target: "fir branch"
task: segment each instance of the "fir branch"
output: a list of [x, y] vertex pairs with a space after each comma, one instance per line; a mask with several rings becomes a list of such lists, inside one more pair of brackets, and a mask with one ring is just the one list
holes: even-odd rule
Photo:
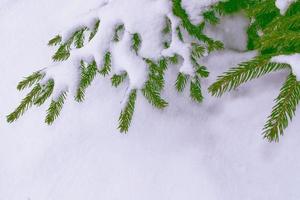
[[7, 117], [7, 122], [11, 123], [15, 121], [27, 111], [33, 104], [36, 98], [39, 94], [41, 90], [41, 88], [40, 84], [36, 84], [35, 86], [26, 96], [21, 102], [19, 106], [10, 114]]
[[105, 56], [104, 57], [104, 64], [102, 68], [100, 69], [99, 73], [104, 76], [108, 75], [110, 73], [111, 69], [111, 54], [110, 52], [106, 52]]
[[189, 75], [183, 74], [185, 73], [180, 72], [180, 74], [179, 72], [176, 80], [175, 86], [178, 92], [183, 92], [183, 91], [186, 86], [187, 82], [189, 78]]
[[192, 100], [198, 103], [201, 103], [202, 102], [204, 98], [202, 94], [200, 81], [198, 77], [196, 76], [192, 79], [190, 87], [190, 96]]
[[191, 54], [194, 58], [199, 58], [203, 56], [206, 50], [205, 47], [204, 47], [201, 45], [196, 43], [192, 43], [191, 46], [192, 51]]
[[267, 34], [262, 37], [261, 36], [260, 42], [262, 54], [271, 54], [269, 53], [276, 54], [288, 54], [298, 52], [300, 52], [300, 36], [298, 32], [290, 31], [281, 31], [277, 32], [272, 32]]
[[97, 73], [97, 65], [95, 61], [92, 61], [86, 68], [83, 61], [81, 61], [81, 76], [78, 88], [75, 96], [75, 100], [78, 102], [82, 102], [83, 101], [85, 97], [85, 93], [86, 89], [90, 86], [95, 77]]
[[48, 46], [55, 46], [61, 43], [62, 39], [63, 38], [59, 35], [57, 35], [51, 39], [48, 43]]
[[140, 50], [141, 44], [141, 38], [138, 33], [134, 33], [132, 36], [132, 43], [131, 48], [137, 55], [138, 53], [139, 48]]
[[101, 20], [97, 19], [94, 25], [92, 30], [91, 31], [89, 38], [89, 42], [90, 41], [94, 38], [98, 31], [100, 25], [100, 21]]
[[57, 100], [52, 100], [52, 101], [47, 111], [47, 114], [45, 119], [45, 123], [49, 125], [53, 124], [54, 120], [59, 116], [62, 109], [64, 103], [67, 96], [67, 91], [65, 91], [61, 93]]
[[279, 95], [276, 99], [276, 104], [273, 108], [271, 115], [268, 118], [268, 120], [264, 128], [263, 136], [271, 142], [272, 141], [278, 142], [279, 140], [279, 136], [284, 134], [284, 130], [288, 125], [289, 121], [292, 120], [292, 119], [295, 114], [295, 112], [300, 100], [300, 84], [297, 80], [296, 76], [292, 74], [290, 74], [287, 79], [282, 88]]
[[178, 55], [174, 54], [176, 55], [167, 58], [167, 61], [170, 63], [175, 65], [179, 63], [179, 60]]
[[40, 93], [36, 99], [35, 98], [34, 105], [40, 106], [50, 97], [53, 92], [54, 87], [55, 83], [53, 79], [50, 79], [46, 84], [42, 86], [42, 89]]
[[135, 107], [136, 98], [137, 94], [137, 90], [134, 89], [133, 91], [132, 89], [129, 95], [128, 99], [126, 103], [126, 105], [121, 112], [119, 118], [119, 124], [118, 129], [119, 127], [120, 132], [127, 132], [130, 126], [132, 119]]
[[216, 96], [220, 96], [227, 91], [229, 91], [236, 88], [240, 85], [250, 80], [257, 78], [271, 72], [291, 67], [287, 64], [277, 63], [273, 63], [269, 62], [269, 58], [267, 57], [258, 57], [246, 62], [241, 63], [238, 67], [232, 68], [230, 69], [222, 75], [218, 77], [217, 81], [209, 87], [209, 91], [212, 95]]
[[155, 107], [159, 109], [164, 109], [168, 104], [165, 100], [161, 98], [160, 93], [157, 89], [157, 88], [152, 85], [148, 83], [148, 84], [146, 83], [143, 88], [142, 91], [143, 94], [150, 104], [151, 104]]
[[19, 91], [32, 86], [36, 83], [44, 78], [45, 74], [45, 73], [40, 72], [42, 71], [39, 71], [35, 72], [31, 75], [24, 78], [24, 80], [20, 81], [17, 86], [17, 88]]
[[119, 42], [120, 40], [120, 34], [124, 31], [125, 27], [124, 24], [119, 24], [121, 25], [117, 25], [114, 31], [113, 41], [115, 42]]
[[84, 27], [80, 29], [75, 32], [73, 36], [74, 40], [74, 46], [77, 48], [82, 48], [84, 45], [85, 36], [84, 32], [89, 29], [86, 27]]
[[214, 25], [218, 24], [220, 19], [217, 17], [216, 16], [214, 11], [212, 10], [208, 10], [210, 11], [207, 11], [202, 14], [204, 19], [204, 20], [213, 25]]
[[119, 74], [114, 74], [111, 78], [111, 80], [112, 86], [117, 87], [126, 79], [127, 75], [127, 74], [125, 71], [124, 73], [117, 75]]
[[209, 72], [205, 66], [203, 66], [197, 65], [195, 71], [198, 76], [203, 78], [207, 78], [209, 76]]
[[61, 44], [57, 51], [55, 53], [52, 57], [53, 61], [57, 62], [67, 60], [70, 56], [70, 48], [69, 44], [65, 43], [63, 44]]

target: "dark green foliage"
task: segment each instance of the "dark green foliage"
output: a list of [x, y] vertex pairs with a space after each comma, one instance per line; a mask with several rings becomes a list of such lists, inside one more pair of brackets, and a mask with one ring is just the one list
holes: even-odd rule
[[116, 42], [120, 41], [120, 34], [124, 31], [125, 27], [124, 24], [119, 24], [121, 25], [117, 25], [114, 31], [113, 41]]
[[34, 105], [39, 106], [41, 106], [51, 95], [53, 91], [55, 83], [53, 79], [50, 79], [44, 86], [43, 84], [41, 91], [36, 99], [35, 98]]
[[117, 87], [126, 79], [127, 75], [127, 74], [125, 71], [124, 73], [117, 75], [119, 74], [114, 74], [111, 78], [111, 80], [112, 86]]
[[140, 50], [141, 44], [141, 38], [138, 33], [134, 33], [132, 36], [132, 43], [131, 48], [137, 55], [138, 53], [139, 48]]
[[207, 11], [203, 13], [204, 20], [208, 22], [213, 25], [215, 25], [219, 23], [219, 19], [214, 12], [215, 11], [209, 10], [211, 11]]
[[[231, 14], [235, 12], [242, 11], [250, 18], [252, 22], [248, 29], [248, 50], [259, 50], [259, 55], [252, 60], [241, 63], [238, 67], [232, 68], [219, 77], [216, 82], [209, 87], [209, 91], [216, 96], [220, 96], [225, 92], [236, 88], [246, 82], [274, 71], [291, 68], [288, 64], [280, 63], [274, 63], [270, 62], [271, 58], [277, 55], [287, 55], [300, 53], [300, 38], [299, 34], [300, 28], [300, 1], [298, 0], [292, 3], [284, 15], [281, 15], [279, 10], [275, 4], [275, 0], [246, 0], [240, 1], [234, 0], [218, 3], [213, 9], [224, 15]], [[270, 141], [278, 141], [284, 130], [288, 125], [289, 120], [291, 120], [295, 113], [295, 111], [300, 99], [300, 87], [295, 75], [290, 74], [282, 87], [279, 95], [276, 100], [276, 104], [273, 108], [272, 114], [269, 117], [263, 132], [264, 137]]]
[[51, 39], [48, 43], [49, 46], [55, 46], [61, 43], [62, 39], [63, 38], [59, 35], [56, 35], [55, 37]]
[[100, 21], [101, 20], [97, 19], [92, 29], [89, 37], [89, 41], [90, 41], [94, 38], [98, 31], [100, 25]]
[[52, 101], [47, 111], [47, 113], [45, 121], [48, 125], [51, 125], [54, 121], [59, 115], [62, 109], [64, 103], [67, 96], [67, 92], [65, 91], [63, 91], [60, 95], [57, 100], [52, 100]]
[[74, 36], [74, 46], [77, 48], [82, 48], [84, 45], [85, 36], [84, 33], [87, 29], [87, 27], [84, 27], [80, 29], [75, 32], [73, 38]]
[[67, 44], [62, 44], [55, 53], [52, 58], [54, 62], [55, 61], [57, 62], [67, 60], [70, 56], [70, 46]]
[[206, 67], [198, 65], [197, 67], [196, 65], [196, 75], [200, 76], [198, 77], [207, 78], [209, 76], [209, 72], [208, 72]]
[[132, 119], [135, 107], [136, 98], [137, 94], [137, 90], [134, 89], [133, 91], [132, 89], [127, 100], [126, 104], [124, 108], [121, 112], [119, 118], [119, 124], [118, 129], [119, 127], [120, 132], [127, 132], [130, 126]]
[[279, 141], [279, 136], [284, 134], [284, 129], [288, 126], [289, 120], [293, 120], [292, 119], [295, 114], [295, 112], [300, 100], [300, 84], [297, 80], [296, 76], [292, 74], [290, 74], [287, 79], [282, 88], [279, 95], [276, 99], [276, 104], [273, 108], [271, 115], [270, 115], [266, 124], [264, 128], [264, 132], [263, 133], [264, 137], [270, 141]]
[[26, 96], [21, 102], [19, 106], [10, 114], [7, 117], [7, 122], [11, 123], [15, 121], [21, 116], [32, 106], [35, 101], [36, 98], [39, 94], [41, 90], [41, 88], [40, 84], [36, 84], [35, 86]]
[[192, 43], [191, 45], [192, 47], [192, 51], [191, 55], [195, 58], [199, 58], [203, 56], [206, 50], [205, 47], [196, 43]]
[[142, 87], [142, 92], [143, 94], [149, 102], [150, 103], [157, 108], [161, 109], [165, 108], [168, 104], [165, 100], [161, 98], [160, 94], [162, 90], [164, 87], [164, 75], [165, 71], [167, 68], [167, 63], [165, 59], [162, 59], [156, 63], [151, 60], [145, 60], [149, 66], [149, 70], [148, 79], [144, 85], [143, 89]]
[[209, 87], [209, 90], [213, 96], [221, 96], [224, 92], [229, 91], [236, 88], [241, 85], [241, 84], [264, 75], [268, 73], [282, 69], [289, 68], [289, 64], [275, 63], [269, 62], [269, 58], [267, 57], [258, 57], [246, 62], [241, 63], [238, 67], [232, 68], [230, 69], [222, 75], [218, 77], [217, 81]]
[[169, 57], [167, 58], [168, 62], [175, 65], [178, 64], [179, 60], [178, 55], [173, 55], [175, 56]]
[[204, 98], [202, 94], [200, 81], [198, 77], [197, 76], [193, 78], [191, 82], [190, 89], [190, 95], [193, 101], [194, 100], [196, 102], [200, 103], [202, 102]]
[[106, 53], [104, 57], [104, 62], [103, 66], [100, 70], [99, 73], [104, 76], [108, 75], [110, 73], [111, 69], [111, 54], [110, 52], [106, 52]]
[[87, 66], [85, 66], [85, 64], [82, 60], [81, 63], [81, 75], [79, 85], [77, 89], [77, 90], [75, 98], [76, 101], [81, 102], [84, 100], [85, 96], [85, 91], [91, 84], [95, 77], [97, 73], [97, 65], [95, 61], [93, 61]]
[[24, 89], [32, 86], [39, 81], [46, 75], [40, 71], [37, 72], [34, 72], [33, 74], [29, 76], [24, 78], [24, 80], [20, 81], [17, 86], [17, 89], [20, 90], [24, 90]]
[[178, 74], [176, 81], [175, 86], [178, 92], [183, 92], [183, 91], [186, 86], [187, 82], [189, 78], [189, 76], [181, 72], [179, 73]]

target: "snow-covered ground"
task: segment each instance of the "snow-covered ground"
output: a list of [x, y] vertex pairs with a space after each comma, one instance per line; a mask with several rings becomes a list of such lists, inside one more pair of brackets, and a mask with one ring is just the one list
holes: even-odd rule
[[[287, 130], [285, 135], [278, 144], [268, 143], [260, 137], [261, 129], [270, 111], [279, 89], [287, 74], [286, 72], [278, 72], [247, 84], [220, 99], [213, 98], [206, 93], [206, 101], [199, 106], [189, 100], [188, 94], [178, 95], [173, 87], [178, 69], [170, 68], [167, 73], [167, 87], [163, 95], [171, 105], [164, 111], [155, 110], [139, 93], [133, 122], [128, 135], [120, 134], [116, 128], [125, 88], [113, 89], [107, 79], [98, 78], [88, 90], [85, 103], [79, 104], [69, 98], [58, 120], [51, 126], [46, 126], [43, 122], [47, 105], [32, 109], [14, 124], [7, 124], [5, 116], [13, 110], [25, 94], [16, 91], [15, 86], [23, 76], [49, 65], [53, 50], [46, 46], [47, 41], [55, 34], [69, 26], [71, 22], [98, 6], [98, 0], [0, 0], [0, 62], [1, 68], [0, 91], [0, 200], [144, 200], [181, 200], [185, 199], [194, 200], [204, 199], [209, 200], [300, 200], [300, 156], [299, 111]], [[210, 79], [203, 81], [203, 89], [212, 83], [216, 76], [229, 67], [254, 55], [254, 53], [240, 53], [225, 51], [210, 55], [206, 60], [207, 66], [211, 73]]]

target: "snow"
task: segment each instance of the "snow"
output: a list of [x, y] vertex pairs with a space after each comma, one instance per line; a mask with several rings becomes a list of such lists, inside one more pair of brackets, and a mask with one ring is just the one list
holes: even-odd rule
[[[116, 131], [118, 115], [122, 106], [120, 102], [123, 98], [126, 85], [116, 89], [112, 88], [108, 80], [98, 77], [86, 94], [86, 102], [79, 104], [68, 98], [61, 115], [52, 127], [46, 126], [43, 122], [47, 105], [30, 110], [25, 116], [13, 124], [7, 124], [4, 116], [12, 111], [25, 93], [16, 92], [15, 86], [23, 76], [52, 64], [50, 59], [53, 51], [46, 46], [47, 42], [52, 36], [81, 19], [87, 13], [94, 13], [94, 8], [99, 7], [99, 0], [32, 0], [22, 1], [10, 0], [0, 4], [6, 8], [0, 8], [0, 22], [2, 30], [0, 40], [1, 45], [0, 54], [1, 65], [0, 98], [0, 199], [15, 200], [25, 199], [62, 200], [102, 199], [109, 200], [142, 200], [165, 199], [180, 200], [185, 199], [194, 200], [198, 199], [217, 200], [256, 200], [267, 199], [280, 200], [285, 199], [296, 200], [300, 198], [300, 177], [299, 173], [300, 161], [298, 154], [300, 150], [300, 139], [299, 111], [278, 145], [265, 142], [260, 134], [263, 124], [271, 110], [273, 100], [278, 94], [280, 88], [288, 72], [277, 72], [246, 84], [237, 90], [230, 93], [219, 99], [209, 96], [205, 90], [205, 103], [198, 105], [189, 100], [188, 94], [180, 95], [175, 92], [174, 85], [178, 70], [175, 66], [168, 69], [166, 88], [163, 95], [171, 105], [163, 112], [152, 108], [139, 92], [133, 123], [127, 136]], [[227, 50], [212, 54], [203, 61], [211, 73], [210, 78], [202, 82], [203, 88], [207, 88], [220, 73], [242, 61], [246, 60], [254, 56], [256, 52], [242, 53]], [[66, 79], [72, 79], [72, 74], [62, 76]], [[67, 69], [71, 67], [71, 63], [65, 63]]]
[[288, 8], [290, 4], [294, 2], [296, 0], [276, 0], [275, 4], [278, 9], [280, 9], [280, 12], [283, 16], [284, 14]]
[[272, 62], [285, 63], [289, 64], [291, 67], [293, 72], [297, 77], [298, 80], [300, 80], [300, 54], [294, 54], [292, 55], [282, 55], [276, 56], [271, 59]]

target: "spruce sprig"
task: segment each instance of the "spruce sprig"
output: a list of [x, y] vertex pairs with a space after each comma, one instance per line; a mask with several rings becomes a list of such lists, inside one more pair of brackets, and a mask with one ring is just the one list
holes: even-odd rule
[[278, 142], [279, 140], [279, 136], [284, 134], [284, 129], [288, 126], [289, 120], [290, 122], [295, 114], [295, 112], [300, 100], [300, 84], [297, 80], [296, 76], [291, 73], [288, 77], [280, 91], [280, 92], [279, 96], [275, 99], [276, 104], [273, 108], [271, 115], [268, 118], [268, 120], [264, 128], [263, 136], [271, 142], [272, 141]]
[[31, 75], [24, 78], [24, 80], [20, 81], [17, 86], [17, 88], [19, 91], [32, 86], [39, 81], [44, 78], [45, 75], [46, 74], [40, 71], [36, 71], [38, 72], [35, 72]]
[[39, 106], [40, 106], [50, 97], [53, 92], [54, 87], [55, 83], [53, 79], [51, 79], [44, 85], [43, 85], [40, 93], [37, 97], [34, 102], [34, 105]]
[[114, 74], [111, 78], [111, 80], [112, 86], [117, 87], [126, 79], [127, 75], [127, 74], [125, 71], [124, 73], [118, 74]]
[[83, 101], [85, 97], [85, 93], [86, 89], [90, 86], [95, 77], [97, 73], [97, 65], [95, 61], [93, 61], [87, 66], [86, 67], [84, 61], [81, 61], [81, 75], [79, 85], [75, 96], [75, 100], [79, 102], [81, 102]]
[[269, 58], [268, 57], [264, 57], [260, 56], [262, 57], [257, 57], [249, 61], [244, 62], [238, 65], [240, 66], [233, 68], [230, 69], [222, 75], [218, 77], [217, 81], [210, 86], [208, 90], [212, 95], [217, 96], [221, 96], [224, 92], [229, 91], [233, 89], [235, 89], [242, 84], [248, 81], [262, 76], [268, 73], [291, 67], [287, 64], [281, 63], [277, 63], [269, 62]]
[[52, 100], [50, 105], [47, 111], [47, 114], [45, 119], [45, 123], [49, 125], [53, 124], [54, 120], [59, 116], [63, 106], [66, 98], [67, 96], [67, 91], [63, 91], [60, 95], [57, 100]]
[[39, 94], [41, 90], [41, 88], [40, 84], [36, 84], [35, 86], [26, 96], [21, 102], [19, 106], [10, 114], [7, 117], [7, 122], [11, 123], [15, 121], [21, 116], [32, 106], [35, 101], [36, 98]]
[[181, 72], [179, 72], [177, 76], [177, 78], [175, 84], [175, 88], [176, 88], [178, 92], [183, 92], [184, 88], [185, 89], [187, 82], [189, 79], [189, 75], [185, 74]]
[[100, 21], [101, 20], [97, 19], [90, 33], [89, 40], [90, 41], [94, 38], [97, 33], [100, 26]]
[[48, 43], [48, 46], [55, 46], [61, 43], [62, 39], [63, 38], [59, 35], [57, 35], [51, 39]]
[[131, 48], [136, 54], [137, 55], [139, 50], [141, 46], [141, 38], [138, 33], [134, 33], [132, 36], [132, 43]]
[[127, 133], [129, 128], [131, 124], [131, 123], [135, 108], [135, 104], [137, 95], [137, 91], [136, 89], [132, 89], [130, 93], [125, 106], [122, 110], [119, 117], [119, 125], [118, 127], [121, 133]]
[[200, 81], [198, 77], [196, 75], [194, 78], [193, 76], [190, 86], [190, 95], [191, 99], [198, 103], [201, 103], [202, 102], [204, 98], [202, 94]]
[[104, 62], [103, 66], [99, 71], [100, 74], [104, 76], [108, 75], [110, 73], [111, 69], [111, 54], [110, 52], [106, 52], [104, 56]]

